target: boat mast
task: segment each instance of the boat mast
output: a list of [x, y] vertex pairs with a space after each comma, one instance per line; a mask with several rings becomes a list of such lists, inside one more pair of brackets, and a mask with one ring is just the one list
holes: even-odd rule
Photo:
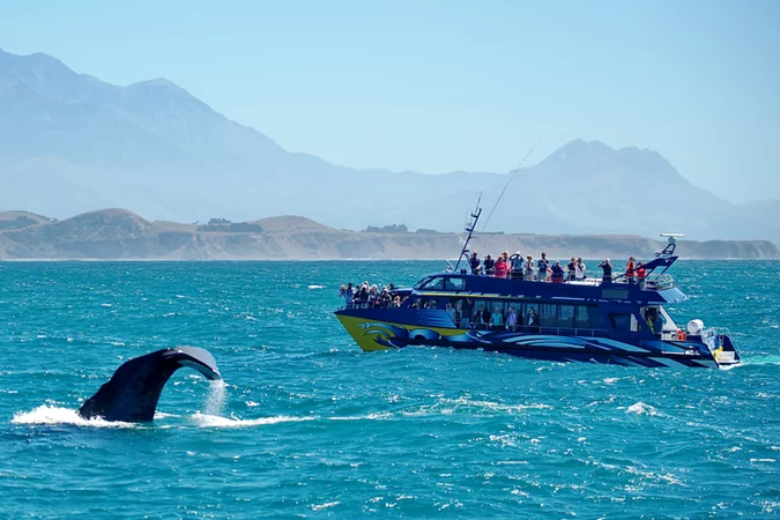
[[483, 209], [480, 207], [481, 199], [481, 195], [480, 193], [475, 210], [471, 214], [472, 222], [464, 229], [467, 233], [465, 241], [454, 269], [457, 273], [459, 270], [459, 266], [464, 256], [467, 257], [468, 262], [469, 244], [472, 238]]

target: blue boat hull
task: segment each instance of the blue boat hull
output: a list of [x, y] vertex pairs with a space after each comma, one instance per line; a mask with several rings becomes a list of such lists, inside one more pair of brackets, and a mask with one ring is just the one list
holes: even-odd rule
[[[724, 364], [718, 362], [716, 353], [702, 341], [685, 341], [673, 342], [657, 340], [650, 341], [642, 340], [635, 344], [606, 337], [578, 335], [547, 334], [544, 328], [533, 331], [527, 326], [520, 330], [480, 330], [413, 324], [399, 324], [361, 316], [361, 314], [374, 314], [369, 310], [354, 309], [335, 312], [338, 319], [362, 349], [368, 351], [405, 348], [409, 346], [441, 347], [463, 350], [480, 350], [488, 352], [497, 352], [525, 358], [563, 362], [569, 361], [651, 367], [682, 366], [701, 368], [723, 368]], [[571, 331], [578, 334], [583, 332]]]

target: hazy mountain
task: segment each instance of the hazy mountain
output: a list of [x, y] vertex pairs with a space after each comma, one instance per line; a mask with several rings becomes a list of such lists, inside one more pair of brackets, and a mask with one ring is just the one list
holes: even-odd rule
[[[121, 87], [75, 72], [55, 58], [42, 54], [19, 56], [0, 51], [0, 209], [20, 209], [61, 217], [104, 207], [129, 207], [151, 218], [194, 221], [220, 215], [236, 220], [283, 214], [301, 214], [335, 227], [358, 229], [368, 226], [403, 222], [411, 228], [459, 230], [481, 191], [487, 215], [506, 184], [507, 174], [457, 172], [440, 175], [353, 169], [330, 164], [310, 155], [287, 152], [263, 134], [225, 118], [181, 88], [162, 78]], [[542, 162], [519, 172], [490, 221], [488, 229], [545, 233], [628, 233], [654, 235], [659, 231], [683, 231], [693, 238], [780, 238], [777, 226], [765, 217], [774, 209], [737, 207], [686, 181], [661, 155], [634, 148], [615, 150], [600, 142], [571, 141]]]

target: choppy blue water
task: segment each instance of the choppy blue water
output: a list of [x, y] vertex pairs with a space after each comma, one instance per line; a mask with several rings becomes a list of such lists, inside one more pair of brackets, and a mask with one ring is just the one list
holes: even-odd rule
[[[407, 284], [442, 265], [428, 262], [194, 263], [0, 263], [0, 518], [397, 518], [448, 517], [471, 518], [695, 518], [776, 517], [780, 512], [780, 302], [778, 287], [779, 262], [690, 262], [675, 265], [675, 277], [692, 299], [671, 310], [678, 323], [701, 317], [707, 325], [729, 326], [746, 364], [733, 370], [653, 369], [531, 361], [494, 354], [422, 348], [362, 354], [333, 316], [339, 283], [365, 280]], [[165, 387], [154, 425], [113, 425], [79, 420], [74, 411], [127, 359], [156, 349], [185, 344], [206, 347], [214, 354], [227, 383], [224, 389], [183, 368]]]

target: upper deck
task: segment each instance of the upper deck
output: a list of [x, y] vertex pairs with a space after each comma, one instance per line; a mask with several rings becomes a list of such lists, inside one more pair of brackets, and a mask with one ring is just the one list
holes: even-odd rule
[[427, 296], [481, 296], [492, 295], [507, 298], [537, 299], [547, 301], [557, 301], [568, 300], [573, 302], [598, 301], [631, 301], [645, 305], [677, 303], [688, 298], [677, 288], [672, 277], [667, 274], [649, 276], [642, 285], [627, 282], [625, 278], [605, 282], [600, 279], [592, 278], [581, 281], [565, 281], [561, 283], [526, 281], [460, 273], [444, 272], [429, 275], [417, 282], [411, 290], [417, 294]]

